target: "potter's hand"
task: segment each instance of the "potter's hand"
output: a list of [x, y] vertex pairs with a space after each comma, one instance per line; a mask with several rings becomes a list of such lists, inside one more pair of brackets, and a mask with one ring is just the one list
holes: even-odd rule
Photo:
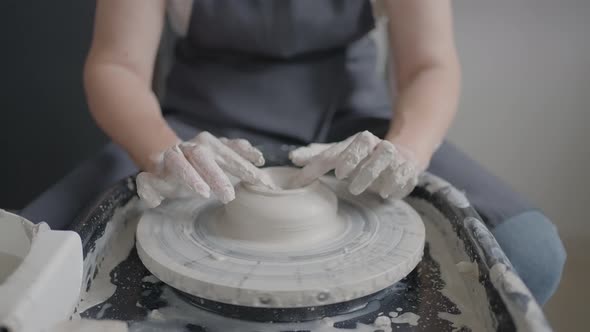
[[224, 204], [235, 198], [234, 188], [228, 176], [224, 171], [248, 183], [262, 185], [268, 187], [275, 187], [267, 175], [256, 167], [264, 164], [263, 154], [244, 139], [229, 140], [224, 138], [219, 139], [207, 132], [202, 132], [192, 140], [180, 143], [166, 150], [155, 158], [155, 172], [142, 172], [137, 177], [137, 190], [140, 197], [151, 207], [158, 206], [164, 198], [177, 198], [197, 195], [208, 198], [212, 191]]
[[368, 131], [355, 134], [342, 142], [329, 144], [313, 144], [292, 151], [289, 156], [294, 165], [305, 166], [298, 175], [291, 183], [291, 187], [305, 186], [331, 170], [335, 170], [335, 174], [338, 179], [348, 178], [350, 182], [349, 189], [352, 194], [357, 195], [368, 189], [379, 194], [384, 198], [391, 197], [401, 199], [410, 193], [416, 185], [418, 176], [421, 171], [411, 152], [386, 140], [380, 139]]

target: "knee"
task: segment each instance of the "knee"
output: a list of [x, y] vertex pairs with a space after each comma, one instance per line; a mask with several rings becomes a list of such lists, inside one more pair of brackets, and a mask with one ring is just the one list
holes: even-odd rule
[[498, 225], [492, 232], [500, 245], [523, 281], [527, 286], [540, 304], [544, 304], [553, 295], [559, 284], [566, 258], [566, 252], [555, 227], [544, 215], [537, 211], [529, 211], [511, 218]]

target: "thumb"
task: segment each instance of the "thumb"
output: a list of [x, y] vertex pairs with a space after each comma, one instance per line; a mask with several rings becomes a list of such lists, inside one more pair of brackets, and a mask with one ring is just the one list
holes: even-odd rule
[[136, 178], [136, 184], [137, 192], [141, 200], [146, 203], [148, 207], [152, 208], [156, 207], [161, 204], [161, 203], [164, 198], [161, 194], [156, 188], [157, 186], [156, 184], [159, 179], [155, 175], [147, 172], [143, 172], [138, 174]]
[[289, 153], [289, 159], [297, 166], [301, 167], [306, 165], [315, 157], [332, 146], [334, 144], [313, 143], [307, 146], [298, 148], [294, 150]]

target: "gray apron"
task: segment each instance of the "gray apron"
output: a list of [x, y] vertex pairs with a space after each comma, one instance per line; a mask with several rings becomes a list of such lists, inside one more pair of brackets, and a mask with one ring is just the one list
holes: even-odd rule
[[164, 108], [179, 115], [200, 128], [217, 127], [242, 129], [276, 138], [295, 144], [303, 144], [325, 140], [331, 123], [336, 118], [352, 114], [387, 119], [391, 118], [391, 109], [386, 86], [375, 72], [376, 47], [366, 34], [374, 27], [371, 4], [369, 0], [273, 0], [269, 1], [247, 0], [195, 0], [187, 36], [177, 44], [176, 55], [177, 60], [170, 73]]

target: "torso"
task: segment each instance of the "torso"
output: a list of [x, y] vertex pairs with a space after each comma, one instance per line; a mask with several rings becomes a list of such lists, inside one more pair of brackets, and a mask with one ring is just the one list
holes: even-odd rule
[[169, 0], [168, 13], [174, 30], [183, 37], [177, 46], [177, 57], [169, 78], [167, 97], [164, 106], [202, 123], [207, 122], [222, 126], [237, 127], [286, 137], [302, 143], [321, 139], [322, 130], [333, 118], [335, 113], [354, 112], [389, 117], [388, 100], [384, 82], [377, 77], [375, 70], [375, 47], [366, 35], [374, 27], [370, 2], [366, 0], [201, 0], [190, 1]]

